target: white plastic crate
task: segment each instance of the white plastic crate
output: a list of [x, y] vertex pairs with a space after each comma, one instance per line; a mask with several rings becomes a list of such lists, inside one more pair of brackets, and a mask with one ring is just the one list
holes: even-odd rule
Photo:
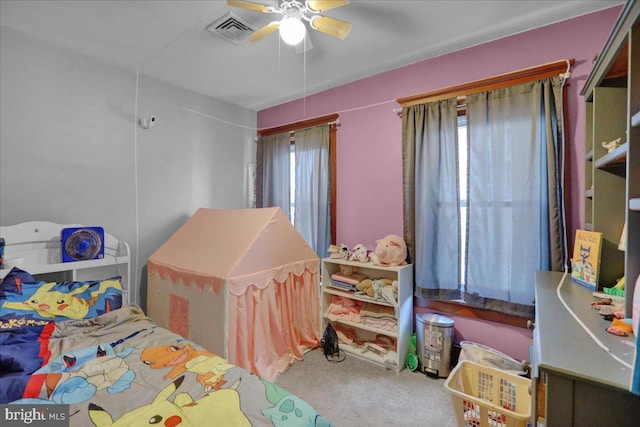
[[444, 385], [450, 393], [457, 421], [459, 427], [526, 427], [531, 415], [530, 379], [509, 373], [504, 371], [465, 360], [460, 362], [451, 372]]

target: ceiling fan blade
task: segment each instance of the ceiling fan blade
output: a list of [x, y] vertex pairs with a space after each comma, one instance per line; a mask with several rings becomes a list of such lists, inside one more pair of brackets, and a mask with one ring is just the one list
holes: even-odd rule
[[344, 40], [349, 34], [353, 25], [348, 22], [334, 18], [318, 15], [316, 15], [311, 18], [310, 25], [315, 29], [319, 31], [342, 40]]
[[261, 39], [274, 31], [279, 28], [280, 22], [278, 21], [273, 21], [259, 29], [249, 36], [248, 35], [248, 40], [253, 41], [257, 41]]
[[235, 7], [264, 12], [264, 13], [268, 13], [273, 12], [273, 8], [269, 6], [262, 4], [241, 0], [227, 0], [227, 5], [231, 7]]
[[324, 12], [324, 11], [344, 6], [349, 4], [349, 0], [307, 0], [307, 6], [315, 12]]

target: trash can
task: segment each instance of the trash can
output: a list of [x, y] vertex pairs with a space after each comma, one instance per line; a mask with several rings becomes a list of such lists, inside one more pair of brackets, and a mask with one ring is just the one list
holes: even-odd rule
[[420, 363], [420, 370], [427, 375], [445, 378], [448, 376], [451, 370], [451, 356], [454, 324], [454, 320], [439, 314], [416, 314], [417, 343], [417, 347]]

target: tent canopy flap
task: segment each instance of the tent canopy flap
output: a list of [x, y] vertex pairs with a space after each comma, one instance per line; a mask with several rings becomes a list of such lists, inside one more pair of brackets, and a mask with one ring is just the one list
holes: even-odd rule
[[272, 281], [283, 282], [287, 274], [302, 275], [306, 269], [316, 274], [319, 266], [319, 257], [291, 224], [280, 208], [239, 209], [211, 209], [201, 208], [168, 239], [149, 259], [148, 267], [150, 274], [157, 273], [163, 277], [169, 274], [174, 280], [181, 278], [184, 284], [195, 282], [201, 289], [209, 283], [216, 294], [220, 290], [221, 284], [226, 283], [230, 292], [236, 295], [243, 295], [249, 285], [265, 288]]

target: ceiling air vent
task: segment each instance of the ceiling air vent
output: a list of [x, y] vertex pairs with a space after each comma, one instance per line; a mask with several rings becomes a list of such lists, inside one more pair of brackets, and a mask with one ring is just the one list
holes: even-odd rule
[[219, 35], [235, 44], [238, 44], [244, 40], [255, 31], [246, 21], [244, 21], [236, 15], [231, 12], [228, 12], [206, 27], [206, 30], [213, 34]]

